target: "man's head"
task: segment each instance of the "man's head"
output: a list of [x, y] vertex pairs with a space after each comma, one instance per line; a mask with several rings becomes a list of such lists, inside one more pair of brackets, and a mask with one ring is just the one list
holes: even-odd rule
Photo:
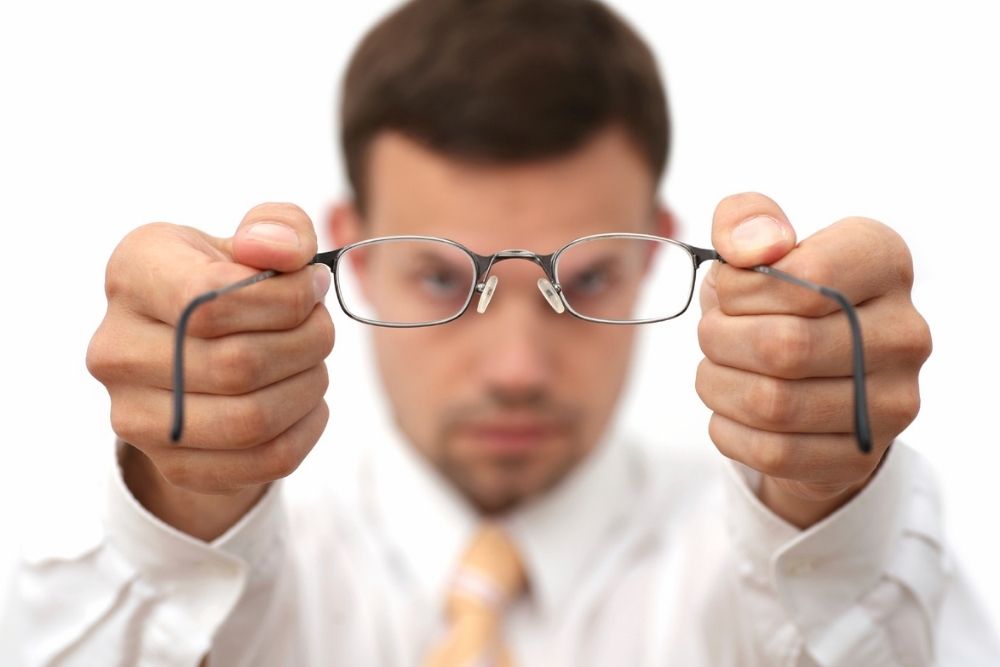
[[[655, 204], [655, 191], [666, 162], [668, 127], [665, 99], [654, 60], [642, 41], [604, 6], [588, 0], [414, 0], [376, 26], [359, 46], [346, 75], [342, 112], [342, 142], [355, 202], [335, 209], [331, 229], [339, 245], [375, 235], [418, 234], [451, 238], [484, 255], [516, 247], [549, 254], [572, 239], [599, 232], [671, 233], [669, 216]], [[373, 329], [379, 371], [400, 428], [416, 448], [469, 499], [485, 512], [500, 512], [554, 485], [591, 452], [607, 427], [627, 374], [635, 332], [634, 327], [594, 324], [554, 312], [533, 286], [541, 271], [531, 262], [509, 261], [493, 268], [501, 283], [487, 313], [470, 312], [448, 325], [408, 330]]]

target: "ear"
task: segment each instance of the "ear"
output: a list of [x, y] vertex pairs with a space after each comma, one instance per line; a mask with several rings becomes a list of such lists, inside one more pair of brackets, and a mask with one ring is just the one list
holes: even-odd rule
[[673, 239], [678, 231], [678, 226], [673, 212], [664, 204], [658, 202], [654, 214], [654, 234], [667, 238]]
[[339, 248], [361, 240], [363, 236], [363, 222], [357, 207], [353, 201], [341, 201], [331, 205], [327, 214], [327, 231], [335, 247]]
[[[353, 201], [342, 201], [330, 205], [327, 216], [327, 230], [336, 248], [340, 248], [365, 239], [364, 223], [361, 215]], [[338, 279], [346, 282], [341, 284], [344, 290], [350, 290], [349, 284], [360, 292], [362, 298], [371, 303], [370, 282], [367, 267], [367, 248], [359, 248], [347, 254], [348, 262], [351, 268], [349, 275], [342, 273], [338, 266]]]

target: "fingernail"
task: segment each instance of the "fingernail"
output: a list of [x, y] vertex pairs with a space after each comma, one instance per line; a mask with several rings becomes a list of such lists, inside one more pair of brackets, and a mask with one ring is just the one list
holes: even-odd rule
[[313, 274], [314, 288], [317, 302], [323, 301], [331, 286], [332, 280], [332, 275], [330, 269], [324, 264], [319, 264], [313, 270]]
[[248, 228], [245, 233], [246, 237], [256, 240], [283, 245], [297, 247], [299, 246], [299, 238], [295, 231], [291, 228], [283, 224], [277, 223], [264, 222], [255, 224]]
[[773, 218], [769, 216], [757, 216], [746, 220], [731, 231], [731, 240], [740, 250], [747, 251], [766, 249], [779, 243], [785, 239], [787, 233], [786, 228]]

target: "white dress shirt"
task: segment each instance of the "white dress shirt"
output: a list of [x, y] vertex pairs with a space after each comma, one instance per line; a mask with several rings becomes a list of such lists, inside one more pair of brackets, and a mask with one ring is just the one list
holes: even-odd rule
[[[530, 590], [506, 615], [505, 636], [518, 667], [675, 666], [689, 667], [820, 666], [876, 667], [922, 665], [998, 667], [1000, 648], [967, 586], [959, 577], [943, 545], [938, 498], [923, 458], [896, 442], [870, 485], [835, 514], [802, 532], [771, 513], [755, 496], [756, 475], [711, 453], [700, 457], [670, 448], [652, 449], [613, 437], [554, 490], [503, 520], [525, 560]], [[391, 440], [370, 449], [336, 485], [297, 484], [295, 476], [275, 485], [238, 524], [210, 545], [180, 533], [151, 516], [128, 492], [116, 467], [104, 521], [59, 534], [62, 541], [26, 555], [14, 579], [0, 643], [0, 665], [101, 667], [115, 665], [196, 666], [209, 651], [211, 667], [340, 665], [366, 667], [416, 666], [442, 630], [442, 609], [453, 568], [478, 522], [468, 505], [406, 443]]]

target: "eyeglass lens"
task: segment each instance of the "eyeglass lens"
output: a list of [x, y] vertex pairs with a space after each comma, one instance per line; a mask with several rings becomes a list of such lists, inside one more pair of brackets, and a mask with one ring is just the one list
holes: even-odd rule
[[[475, 260], [459, 246], [433, 239], [386, 239], [351, 247], [338, 259], [336, 276], [340, 300], [348, 314], [368, 322], [401, 325], [431, 324], [454, 318], [466, 309], [480, 279]], [[576, 315], [601, 321], [631, 323], [667, 319], [684, 312], [690, 299], [695, 273], [691, 254], [681, 245], [653, 238], [612, 236], [586, 239], [571, 244], [556, 255], [554, 273], [565, 303]]]

